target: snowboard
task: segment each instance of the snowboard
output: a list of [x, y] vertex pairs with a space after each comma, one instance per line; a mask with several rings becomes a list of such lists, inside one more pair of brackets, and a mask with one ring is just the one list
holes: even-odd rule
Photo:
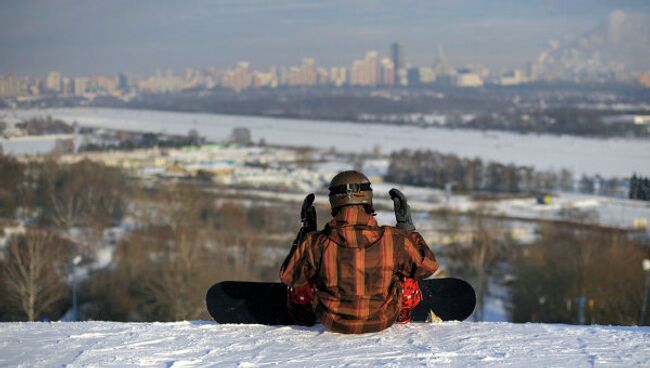
[[[278, 283], [229, 281], [224, 281], [213, 285], [206, 294], [206, 304], [208, 312], [216, 322], [223, 324], [292, 325], [296, 323], [289, 314], [286, 305], [287, 290], [285, 285]], [[412, 310], [412, 322], [429, 322], [457, 320], [461, 321], [467, 318], [473, 313], [476, 302], [476, 298], [474, 290], [470, 284], [462, 280], [454, 278], [419, 280], [422, 297], [421, 303]]]

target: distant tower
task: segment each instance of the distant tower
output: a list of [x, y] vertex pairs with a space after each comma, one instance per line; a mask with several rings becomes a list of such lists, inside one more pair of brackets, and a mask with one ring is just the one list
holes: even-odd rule
[[447, 63], [446, 57], [443, 49], [441, 45], [438, 45], [436, 58], [433, 66], [434, 72], [438, 75], [447, 75], [451, 74], [450, 69]]
[[391, 44], [391, 58], [395, 70], [398, 71], [401, 69], [405, 69], [406, 65], [404, 51], [404, 46], [400, 43], [394, 42], [396, 43]]
[[128, 80], [127, 76], [123, 73], [119, 73], [117, 78], [118, 82], [117, 81], [118, 89], [123, 92], [124, 92], [128, 91], [129, 87], [128, 86]]

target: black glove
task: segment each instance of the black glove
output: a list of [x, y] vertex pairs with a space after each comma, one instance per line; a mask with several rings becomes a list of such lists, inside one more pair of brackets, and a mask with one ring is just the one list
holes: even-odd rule
[[397, 223], [397, 227], [405, 231], [415, 230], [411, 215], [411, 211], [406, 198], [403, 193], [393, 187], [389, 192], [389, 194], [394, 203], [394, 209]]
[[317, 230], [317, 220], [315, 208], [313, 204], [315, 196], [312, 192], [306, 196], [303, 202], [301, 210], [301, 220], [302, 224], [294, 241], [291, 249], [281, 267], [281, 271], [285, 270], [289, 261], [307, 233]]
[[315, 208], [313, 204], [315, 197], [314, 193], [310, 193], [310, 194], [306, 196], [303, 202], [301, 210], [301, 217], [302, 227], [305, 228], [306, 232], [317, 231], [317, 217], [316, 213]]

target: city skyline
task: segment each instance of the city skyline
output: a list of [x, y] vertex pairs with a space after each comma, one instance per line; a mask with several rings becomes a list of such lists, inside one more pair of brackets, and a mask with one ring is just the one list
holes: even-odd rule
[[272, 4], [257, 1], [208, 3], [204, 2], [175, 3], [87, 2], [69, 0], [43, 3], [3, 1], [0, 16], [0, 74], [43, 74], [55, 69], [72, 76], [127, 71], [147, 74], [158, 68], [203, 68], [211, 66], [227, 69], [241, 60], [250, 60], [255, 68], [264, 69], [274, 65], [294, 65], [307, 56], [326, 66], [348, 65], [348, 61], [362, 57], [363, 50], [378, 50], [381, 57], [390, 57], [389, 43], [397, 42], [404, 46], [404, 59], [413, 65], [432, 65], [439, 44], [444, 45], [449, 64], [459, 66], [469, 63], [477, 63], [493, 68], [519, 68], [533, 59], [547, 46], [548, 40], [580, 35], [592, 28], [612, 11], [617, 8], [648, 14], [650, 5], [637, 1], [575, 1], [568, 4], [558, 1], [502, 1], [497, 4], [484, 1], [463, 1], [413, 2], [403, 8], [381, 1], [365, 1], [352, 3], [280, 1]]
[[429, 66], [410, 65], [406, 62], [403, 45], [399, 43], [391, 43], [389, 55], [383, 56], [375, 50], [367, 50], [362, 58], [354, 59], [346, 65], [328, 67], [318, 64], [314, 58], [304, 57], [301, 64], [274, 66], [262, 70], [252, 67], [250, 62], [241, 60], [233, 68], [221, 69], [211, 67], [196, 69], [187, 67], [180, 71], [171, 69], [160, 69], [146, 75], [126, 71], [113, 75], [102, 73], [80, 76], [73, 76], [53, 70], [43, 75], [0, 75], [0, 97], [31, 97], [59, 95], [92, 97], [99, 95], [123, 96], [133, 91], [157, 93], [199, 89], [211, 89], [219, 86], [239, 92], [251, 88], [306, 87], [400, 87], [428, 85], [466, 87], [479, 87], [486, 84], [514, 85], [533, 82], [542, 76], [537, 73], [538, 65], [530, 62], [525, 71], [516, 69], [491, 72], [488, 67], [474, 65], [456, 69], [448, 64], [443, 48], [439, 45], [434, 59]]

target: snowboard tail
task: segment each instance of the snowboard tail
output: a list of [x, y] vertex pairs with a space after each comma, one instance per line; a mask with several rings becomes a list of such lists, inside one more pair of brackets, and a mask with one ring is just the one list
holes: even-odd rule
[[[278, 325], [291, 325], [296, 324], [288, 312], [286, 305], [286, 286], [280, 283], [225, 281], [213, 285], [206, 294], [206, 305], [209, 313], [216, 322], [220, 323]], [[462, 280], [454, 278], [443, 278], [439, 279], [420, 280], [419, 283], [422, 294], [422, 300], [419, 305], [412, 310], [412, 322], [464, 320], [473, 313], [476, 302], [475, 292], [470, 284]]]

